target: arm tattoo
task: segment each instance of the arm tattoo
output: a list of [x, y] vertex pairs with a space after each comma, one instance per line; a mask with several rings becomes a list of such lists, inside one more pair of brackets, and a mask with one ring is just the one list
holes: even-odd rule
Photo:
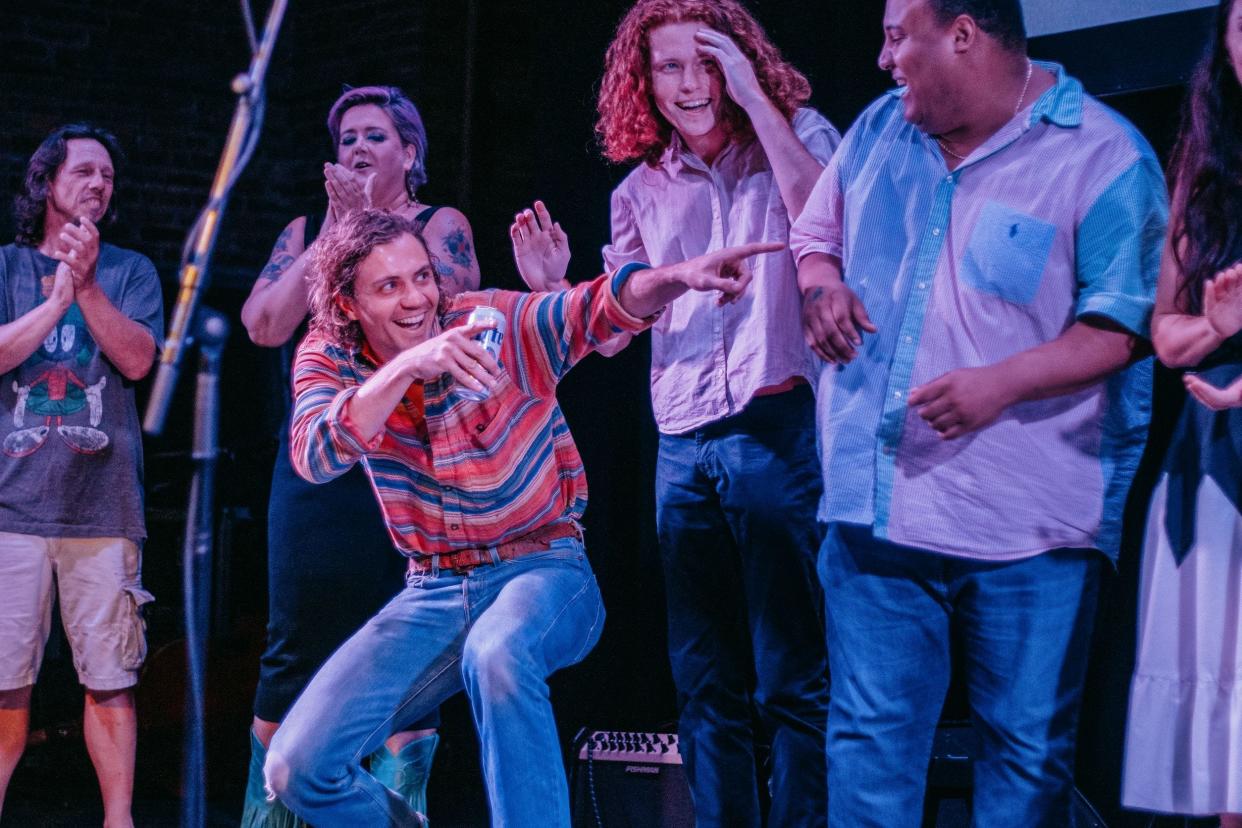
[[432, 256], [431, 259], [435, 270], [441, 281], [441, 286], [444, 291], [450, 295], [454, 295], [461, 291], [461, 285], [459, 280], [453, 267], [445, 263], [440, 258]]
[[807, 300], [813, 302], [819, 300], [823, 296], [824, 290], [822, 287], [815, 287], [810, 293], [807, 297]]
[[296, 260], [296, 256], [291, 255], [288, 251], [288, 244], [292, 234], [292, 227], [286, 227], [277, 240], [268, 262], [260, 274], [260, 278], [270, 281], [277, 281], [292, 264]]
[[471, 246], [463, 228], [457, 227], [444, 237], [444, 249], [448, 254], [451, 262], [460, 267], [469, 268], [471, 264]]

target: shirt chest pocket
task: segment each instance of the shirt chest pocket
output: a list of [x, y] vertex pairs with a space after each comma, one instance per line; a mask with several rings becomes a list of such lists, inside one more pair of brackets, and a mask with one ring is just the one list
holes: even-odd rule
[[1054, 241], [1056, 227], [1005, 205], [995, 202], [987, 202], [980, 214], [962, 260], [961, 271], [967, 283], [977, 290], [994, 295], [1016, 304], [1029, 305], [1037, 295]]

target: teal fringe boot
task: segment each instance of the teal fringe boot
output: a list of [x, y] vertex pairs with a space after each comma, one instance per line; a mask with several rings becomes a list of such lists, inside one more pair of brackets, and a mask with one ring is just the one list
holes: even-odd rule
[[263, 770], [267, 750], [251, 730], [251, 755], [241, 828], [310, 828], [307, 824], [287, 809], [285, 805], [276, 799], [269, 801], [266, 794]]
[[397, 793], [420, 815], [425, 815], [427, 810], [427, 786], [434, 754], [439, 742], [439, 735], [435, 733], [409, 742], [398, 754], [394, 755], [384, 746], [370, 756], [370, 772], [380, 782]]

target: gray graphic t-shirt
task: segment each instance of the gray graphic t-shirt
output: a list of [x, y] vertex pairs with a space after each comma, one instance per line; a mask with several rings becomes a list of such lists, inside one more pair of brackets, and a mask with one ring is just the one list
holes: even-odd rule
[[[0, 531], [52, 537], [126, 537], [140, 544], [146, 537], [143, 509], [141, 432], [132, 383], [124, 379], [101, 351], [75, 302], [31, 356], [0, 379]], [[162, 296], [157, 271], [146, 256], [102, 243], [95, 278], [107, 297], [123, 314], [147, 328], [158, 344], [163, 338]], [[54, 275], [58, 262], [39, 253], [35, 248], [10, 244], [0, 248], [0, 324], [11, 323], [45, 301], [41, 279]]]

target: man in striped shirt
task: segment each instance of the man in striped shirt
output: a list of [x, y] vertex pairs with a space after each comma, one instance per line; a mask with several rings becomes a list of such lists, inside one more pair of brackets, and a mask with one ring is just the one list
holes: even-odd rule
[[[373, 483], [393, 541], [410, 559], [407, 587], [331, 657], [305, 690], [272, 742], [265, 769], [269, 788], [303, 818], [317, 826], [418, 825], [420, 817], [358, 765], [389, 736], [464, 687], [472, 702], [494, 824], [569, 826], [568, 799], [546, 677], [584, 657], [598, 639], [604, 613], [577, 522], [586, 507], [587, 489], [582, 463], [554, 396], [557, 383], [578, 360], [617, 335], [644, 330], [666, 304], [689, 289], [720, 292], [720, 302], [735, 299], [750, 281], [746, 257], [785, 249], [781, 244], [747, 244], [663, 268], [629, 265], [563, 292], [536, 294], [488, 291], [443, 298], [424, 243], [407, 219], [369, 209], [353, 214], [317, 242], [311, 277], [312, 330], [295, 359], [291, 458], [297, 472], [311, 481], [326, 481], [362, 461]], [[486, 327], [462, 322], [479, 304], [497, 308], [508, 322], [498, 362], [473, 337]], [[488, 391], [482, 402], [465, 399], [458, 387]]]
[[1143, 359], [1167, 212], [1162, 173], [1151, 148], [1124, 119], [1094, 100], [1060, 66], [1028, 60], [1020, 0], [887, 0], [880, 64], [900, 86], [866, 110], [845, 137], [790, 234], [799, 268], [808, 338], [826, 361], [816, 400], [826, 487], [819, 518], [829, 524], [819, 563], [826, 594], [828, 647], [833, 686], [828, 732], [830, 826], [917, 826], [932, 738], [950, 678], [950, 639], [959, 650], [982, 747], [974, 767], [975, 825], [1068, 826], [1075, 732], [1101, 563], [1117, 558], [1123, 502], [1143, 448], [1149, 412], [1150, 361]]

